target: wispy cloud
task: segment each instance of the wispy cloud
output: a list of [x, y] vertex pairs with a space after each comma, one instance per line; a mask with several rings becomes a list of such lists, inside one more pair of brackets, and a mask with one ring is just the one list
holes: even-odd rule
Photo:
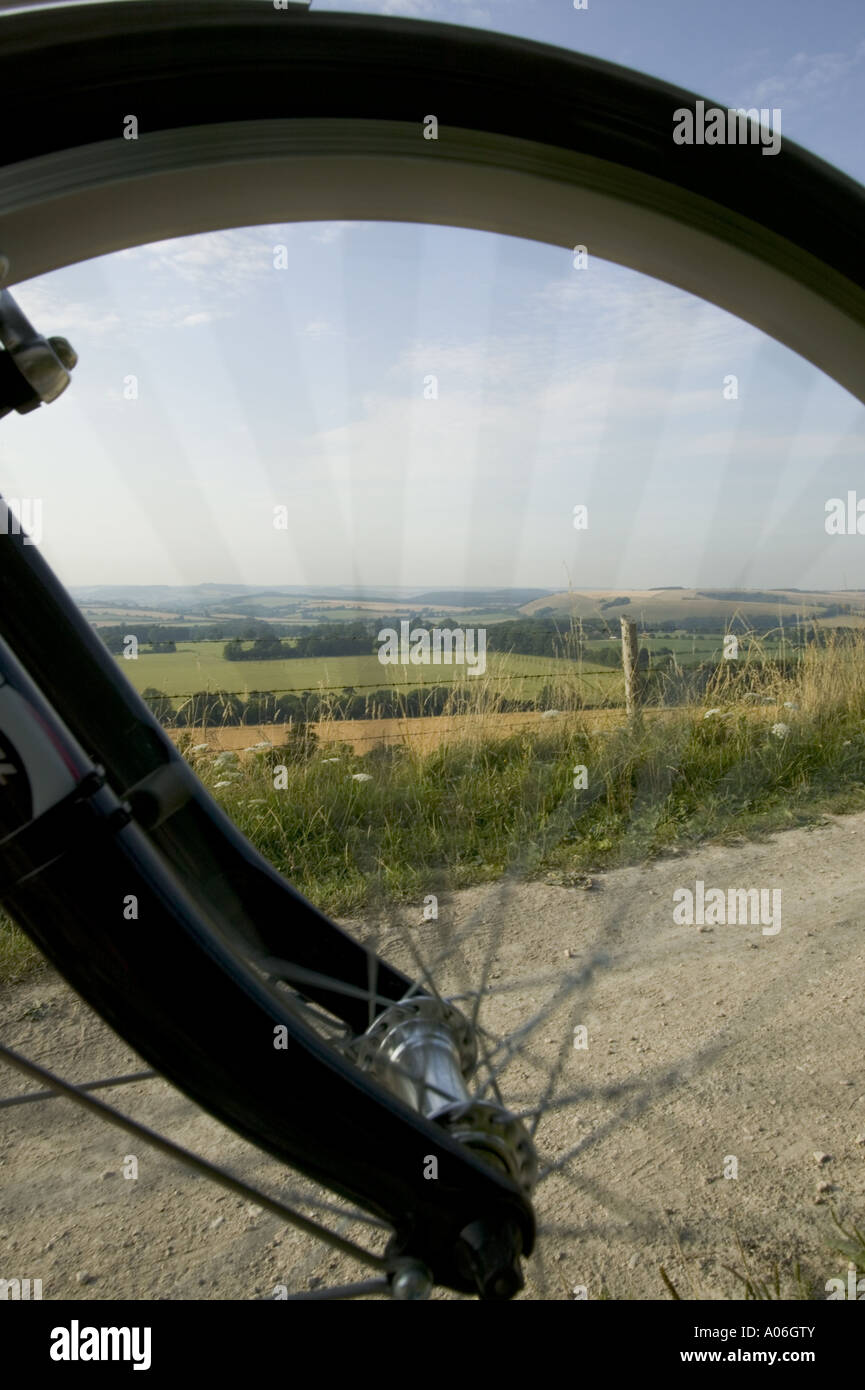
[[136, 261], [147, 267], [148, 276], [157, 276], [165, 282], [180, 281], [195, 286], [217, 287], [227, 293], [241, 293], [247, 283], [273, 271], [274, 246], [285, 242], [293, 229], [288, 227], [261, 227], [250, 229], [220, 231], [167, 240], [118, 252], [118, 259]]
[[74, 340], [74, 335], [102, 338], [115, 332], [123, 324], [120, 316], [115, 310], [64, 297], [53, 285], [35, 281], [15, 288], [14, 293], [21, 308], [37, 329], [46, 336], [57, 334], [69, 337]]
[[799, 52], [792, 55], [769, 76], [760, 79], [744, 89], [740, 103], [746, 106], [775, 107], [790, 111], [837, 102], [842, 98], [843, 90], [850, 80], [861, 82], [861, 71], [865, 62], [865, 39], [847, 52], [833, 51], [818, 53]]

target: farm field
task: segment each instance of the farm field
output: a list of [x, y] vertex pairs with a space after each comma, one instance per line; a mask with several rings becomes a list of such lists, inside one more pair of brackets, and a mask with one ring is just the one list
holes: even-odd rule
[[486, 681], [516, 698], [532, 696], [557, 679], [580, 682], [585, 700], [597, 703], [617, 703], [622, 697], [622, 677], [617, 669], [586, 662], [580, 679], [573, 662], [541, 656], [488, 653], [486, 674], [467, 678], [465, 666], [430, 665], [426, 666], [382, 665], [376, 655], [321, 657], [283, 661], [231, 662], [223, 659], [224, 642], [180, 643], [175, 653], [140, 653], [136, 660], [116, 657], [126, 676], [140, 693], [150, 686], [179, 701], [197, 691], [225, 690], [243, 695], [254, 690], [282, 693], [352, 688], [358, 691], [379, 689], [396, 684], [407, 688], [440, 686], [465, 680], [469, 687]]
[[[612, 706], [561, 713], [555, 720], [537, 710], [496, 713], [389, 718], [310, 721], [307, 727], [314, 733], [320, 744], [344, 744], [361, 757], [375, 747], [401, 745], [428, 752], [442, 745], [470, 740], [503, 739], [515, 734], [548, 732], [554, 725], [580, 728], [590, 735], [603, 734], [626, 727], [627, 719], [623, 706]], [[208, 744], [214, 751], [251, 752], [257, 743], [268, 743], [277, 748], [285, 743], [287, 726], [283, 724], [220, 725], [164, 730], [175, 743], [191, 738], [194, 744]], [[734, 711], [753, 724], [769, 724], [777, 718], [788, 717], [780, 698], [774, 708], [742, 702]], [[699, 714], [699, 706], [645, 707], [641, 714], [645, 724], [672, 720], [684, 713]]]
[[[506, 714], [439, 716], [366, 720], [327, 720], [308, 724], [321, 744], [347, 744], [361, 756], [376, 746], [404, 745], [429, 751], [443, 744], [468, 738], [505, 738], [513, 734], [550, 729], [551, 722], [539, 711], [521, 711]], [[166, 733], [176, 742], [192, 734], [194, 741], [210, 745], [214, 751], [239, 752], [250, 750], [258, 742], [272, 743], [276, 748], [285, 742], [287, 725], [283, 724], [271, 724], [209, 727], [205, 729], [166, 729]], [[625, 711], [619, 707], [579, 711], [578, 717], [581, 726], [593, 733], [615, 729], [625, 723]], [[643, 713], [648, 720], [668, 717], [676, 712], [671, 709], [648, 709]]]

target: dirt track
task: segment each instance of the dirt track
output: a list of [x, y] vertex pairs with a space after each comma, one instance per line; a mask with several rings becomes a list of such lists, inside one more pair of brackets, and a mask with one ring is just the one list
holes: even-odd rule
[[[509, 1032], [537, 1010], [568, 975], [603, 955], [593, 977], [551, 1012], [501, 1080], [506, 1099], [515, 1108], [536, 1104], [543, 1085], [539, 1069], [561, 1064], [560, 1095], [588, 1085], [589, 1097], [544, 1119], [537, 1134], [543, 1159], [580, 1152], [538, 1190], [542, 1261], [531, 1260], [526, 1297], [569, 1298], [583, 1284], [589, 1297], [664, 1298], [658, 1267], [663, 1264], [684, 1296], [740, 1297], [742, 1288], [723, 1265], [740, 1265], [734, 1234], [741, 1236], [754, 1272], [765, 1277], [779, 1260], [788, 1297], [792, 1262], [799, 1259], [810, 1295], [823, 1298], [826, 1279], [846, 1272], [846, 1259], [831, 1250], [830, 1206], [861, 1224], [865, 1210], [865, 1064], [863, 1060], [865, 814], [776, 835], [769, 842], [705, 848], [697, 854], [599, 876], [590, 890], [547, 883], [477, 887], [441, 903], [439, 922], [420, 923], [420, 909], [404, 914], [407, 931], [429, 960], [458, 928], [473, 927], [442, 984], [451, 991], [478, 977], [489, 946], [493, 948], [492, 986], [528, 978], [525, 990], [492, 995], [481, 1016], [493, 1031]], [[281, 1283], [293, 1291], [365, 1277], [357, 1267], [61, 1100], [0, 1110], [0, 1278], [42, 1278], [44, 1298], [265, 1298]], [[51, 972], [0, 992], [0, 1033], [10, 1045], [79, 1082], [137, 1069], [140, 1061]], [[287, 1182], [274, 1163], [231, 1134], [159, 1079], [99, 1094], [169, 1136], [277, 1193]], [[698, 879], [710, 886], [782, 888], [782, 929], [771, 937], [757, 926], [674, 926], [672, 892]], [[381, 952], [410, 969], [402, 931], [390, 923], [379, 934]], [[0, 1095], [31, 1089], [23, 1079], [3, 1068]], [[122, 1177], [124, 1157], [132, 1152], [140, 1161], [137, 1180]], [[573, 1048], [573, 1029], [588, 1027], [588, 1049]], [[723, 1177], [730, 1155], [738, 1160], [738, 1178]]]

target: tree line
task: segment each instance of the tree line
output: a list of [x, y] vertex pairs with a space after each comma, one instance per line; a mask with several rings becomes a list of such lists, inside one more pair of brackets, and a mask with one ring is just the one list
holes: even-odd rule
[[285, 660], [344, 655], [367, 655], [373, 651], [371, 625], [361, 622], [327, 624], [306, 635], [300, 635], [290, 643], [282, 642], [276, 634], [270, 633], [257, 637], [249, 648], [244, 646], [240, 638], [234, 638], [226, 644], [223, 653], [224, 659], [231, 661]]

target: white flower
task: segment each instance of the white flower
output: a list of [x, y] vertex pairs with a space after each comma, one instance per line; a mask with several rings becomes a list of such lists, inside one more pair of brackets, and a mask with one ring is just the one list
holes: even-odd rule
[[232, 785], [232, 782], [228, 780], [223, 780], [214, 784], [216, 789], [227, 787]]
[[322, 759], [322, 762], [327, 763], [336, 763], [340, 761], [340, 758], [336, 757], [326, 758]]
[[359, 782], [365, 782], [373, 780], [371, 775], [364, 773], [352, 774], [352, 780]]
[[722, 710], [719, 708], [712, 708], [705, 712], [702, 719], [707, 719], [713, 716], [722, 714]]
[[558, 717], [561, 712], [555, 709], [543, 711], [541, 717], [546, 718]]
[[236, 752], [230, 750], [219, 753], [214, 760], [214, 764], [218, 767], [238, 762], [238, 756]]
[[192, 747], [190, 750], [192, 752], [197, 752], [208, 751], [210, 745], [206, 743], [202, 743]]
[[785, 701], [784, 706], [785, 708], [794, 710], [798, 709], [798, 703], [791, 701]]
[[790, 726], [782, 722], [776, 722], [771, 729], [771, 733], [777, 737], [782, 738], [789, 734], [790, 730]]

